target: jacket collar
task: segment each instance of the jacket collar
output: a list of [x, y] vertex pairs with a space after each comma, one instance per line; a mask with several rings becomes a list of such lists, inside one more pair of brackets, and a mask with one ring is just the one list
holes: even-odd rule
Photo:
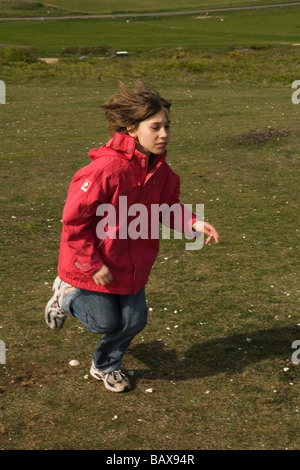
[[135, 138], [126, 134], [116, 132], [112, 138], [107, 142], [106, 147], [111, 148], [114, 150], [123, 152], [127, 157], [127, 158], [131, 159], [135, 151], [135, 148], [136, 142]]
[[[136, 149], [136, 139], [133, 137], [126, 134], [116, 132], [113, 137], [109, 140], [105, 146], [106, 148], [110, 148], [116, 151], [121, 151], [125, 157], [131, 160], [134, 154], [140, 159], [144, 159], [147, 157]], [[164, 161], [166, 157], [166, 151], [164, 154], [159, 156], [160, 155], [154, 155], [154, 163], [156, 167], [161, 165], [160, 164]]]

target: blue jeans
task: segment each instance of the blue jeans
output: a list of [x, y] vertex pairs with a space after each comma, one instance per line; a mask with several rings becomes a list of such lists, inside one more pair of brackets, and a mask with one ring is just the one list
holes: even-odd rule
[[146, 326], [147, 320], [147, 309], [144, 288], [136, 294], [128, 295], [122, 295], [102, 293], [77, 288], [63, 295], [62, 304], [62, 309], [76, 318], [90, 331], [97, 334], [106, 334], [96, 346], [93, 357], [94, 364], [100, 370], [106, 373], [120, 369], [123, 355], [128, 348], [134, 337]]

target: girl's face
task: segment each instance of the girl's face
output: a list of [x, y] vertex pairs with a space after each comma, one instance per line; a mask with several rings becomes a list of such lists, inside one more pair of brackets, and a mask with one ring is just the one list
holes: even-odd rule
[[169, 111], [166, 109], [161, 109], [158, 113], [145, 120], [141, 122], [138, 127], [134, 132], [130, 132], [129, 135], [136, 137], [137, 145], [137, 149], [149, 157], [152, 154], [158, 155], [162, 155], [165, 151], [169, 140], [170, 134], [170, 126]]

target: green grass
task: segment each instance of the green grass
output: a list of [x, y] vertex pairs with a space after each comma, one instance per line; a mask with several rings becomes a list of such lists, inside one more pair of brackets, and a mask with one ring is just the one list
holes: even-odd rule
[[[87, 14], [105, 14], [129, 12], [177, 11], [191, 10], [207, 8], [212, 8], [211, 4], [207, 1], [189, 0], [188, 4], [182, 0], [177, 0], [173, 1], [167, 0], [163, 2], [156, 0], [143, 0], [139, 2], [128, 0], [101, 0], [101, 2], [94, 0], [86, 0], [84, 3], [80, 0], [54, 0], [51, 4], [29, 0], [0, 0], [0, 17], [12, 17], [61, 16]], [[213, 8], [248, 5], [263, 5], [271, 3], [265, 0], [218, 0], [214, 2]], [[281, 3], [285, 3], [278, 0], [274, 0], [272, 4]]]
[[[113, 59], [63, 60], [55, 64], [1, 62], [0, 78], [7, 83], [7, 104], [0, 107], [1, 211], [1, 294], [0, 339], [6, 342], [7, 364], [0, 366], [0, 449], [86, 449], [99, 450], [298, 449], [300, 444], [298, 422], [300, 378], [299, 366], [291, 363], [292, 342], [299, 339], [299, 225], [298, 106], [291, 102], [291, 82], [299, 78], [297, 48], [285, 45], [246, 51], [237, 56], [226, 50], [177, 51], [175, 42], [171, 50], [133, 55], [122, 61]], [[167, 158], [174, 170], [181, 175], [181, 202], [205, 205], [205, 216], [220, 232], [220, 245], [211, 244], [197, 252], [185, 251], [185, 240], [162, 240], [161, 249], [147, 286], [147, 301], [150, 308], [148, 326], [134, 341], [124, 358], [124, 370], [133, 371], [133, 390], [126, 394], [113, 394], [87, 376], [97, 338], [70, 317], [62, 331], [53, 332], [46, 327], [43, 313], [56, 272], [63, 206], [70, 181], [76, 170], [89, 162], [88, 150], [107, 141], [106, 125], [100, 106], [116, 89], [119, 76], [130, 85], [138, 78], [144, 78], [172, 102], [172, 134]], [[273, 129], [291, 132], [278, 140], [240, 144], [240, 136], [257, 130], [266, 133]], [[78, 367], [69, 367], [71, 358], [81, 361]], [[144, 392], [151, 387], [154, 393]]]
[[234, 44], [240, 48], [252, 46], [263, 46], [299, 43], [299, 34], [298, 7], [288, 7], [281, 9], [261, 10], [215, 14], [206, 19], [199, 19], [195, 16], [156, 18], [132, 19], [129, 23], [124, 19], [106, 20], [67, 20], [43, 22], [30, 21], [18, 22], [16, 27], [15, 22], [2, 22], [0, 32], [0, 44], [24, 45], [36, 48], [38, 56], [43, 57], [57, 56], [62, 53], [64, 47], [76, 46], [80, 47], [107, 44], [117, 50], [127, 50], [131, 53], [153, 50], [159, 48], [169, 48], [180, 47], [191, 50], [203, 50], [218, 48], [225, 48]]
[[[43, 81], [53, 78], [67, 80], [102, 80], [119, 78], [123, 79], [142, 78], [144, 77], [152, 81], [154, 76], [161, 79], [169, 79], [176, 78], [188, 84], [192, 81], [204, 83], [208, 86], [212, 86], [212, 81], [231, 83], [232, 82], [248, 84], [256, 83], [264, 86], [275, 85], [281, 85], [288, 88], [287, 94], [291, 92], [291, 84], [295, 79], [299, 70], [298, 59], [298, 47], [282, 47], [251, 48], [239, 52], [235, 50], [195, 51], [186, 51], [180, 48], [172, 50], [162, 49], [140, 53], [124, 58], [118, 59], [108, 55], [99, 58], [92, 55], [87, 59], [81, 60], [78, 54], [61, 56], [59, 62], [48, 64], [34, 58], [27, 49], [5, 48], [0, 51], [1, 79], [8, 83], [14, 81], [22, 82], [24, 80]], [[9, 90], [6, 98], [10, 99]]]

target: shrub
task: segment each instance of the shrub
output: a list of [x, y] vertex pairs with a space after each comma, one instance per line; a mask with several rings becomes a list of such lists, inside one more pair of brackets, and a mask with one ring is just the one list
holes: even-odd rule
[[91, 54], [98, 55], [108, 53], [112, 51], [112, 47], [108, 45], [102, 44], [104, 45], [92, 46], [81, 46], [83, 47], [72, 46], [63, 48], [62, 53], [63, 54], [71, 54], [69, 55], [75, 54], [79, 54], [86, 55]]
[[14, 46], [10, 46], [8, 47], [0, 50], [0, 56], [5, 62], [10, 63], [18, 63], [16, 62], [31, 63], [36, 62], [36, 58], [32, 55], [31, 49]]
[[75, 46], [70, 46], [72, 47], [67, 47], [63, 48], [62, 53], [63, 54], [78, 54], [80, 52], [80, 48]]
[[101, 45], [94, 47], [94, 52], [97, 54], [102, 54], [109, 53], [113, 51], [113, 48], [111, 46], [104, 44], [102, 45]]

